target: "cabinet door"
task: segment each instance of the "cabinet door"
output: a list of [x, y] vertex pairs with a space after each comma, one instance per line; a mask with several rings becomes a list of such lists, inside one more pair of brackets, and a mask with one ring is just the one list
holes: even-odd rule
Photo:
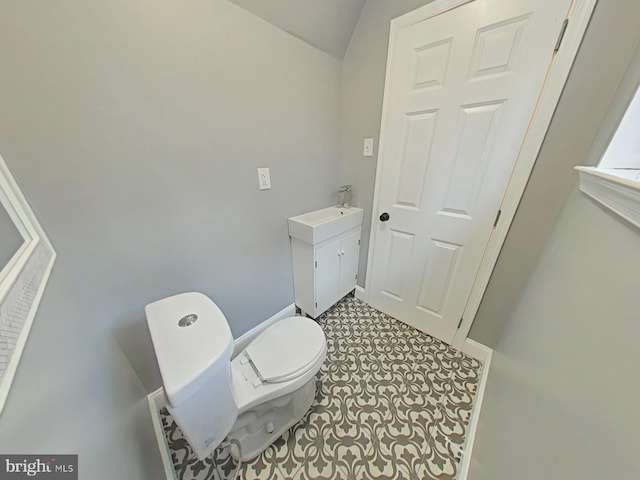
[[339, 283], [340, 257], [340, 242], [337, 240], [331, 243], [317, 249], [315, 255], [316, 266], [315, 271], [315, 292], [316, 306], [315, 313], [322, 312], [334, 304], [339, 296], [338, 281]]
[[341, 259], [339, 283], [339, 298], [345, 295], [355, 288], [359, 256], [359, 250], [360, 232], [358, 231], [340, 238], [340, 255]]

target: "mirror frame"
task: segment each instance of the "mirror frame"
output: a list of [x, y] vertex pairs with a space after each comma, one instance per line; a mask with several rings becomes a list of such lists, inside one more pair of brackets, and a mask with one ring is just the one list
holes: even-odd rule
[[55, 261], [56, 253], [3, 158], [0, 155], [0, 202], [25, 240], [6, 265], [2, 266], [0, 272], [0, 414], [3, 410], [23, 352], [34, 318]]

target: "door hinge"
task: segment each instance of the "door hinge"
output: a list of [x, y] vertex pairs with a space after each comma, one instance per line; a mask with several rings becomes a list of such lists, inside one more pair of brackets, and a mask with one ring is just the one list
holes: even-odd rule
[[357, 278], [357, 273], [355, 276], [355, 280], [357, 280], [358, 276]]
[[493, 226], [493, 228], [496, 228], [498, 224], [501, 214], [501, 210], [498, 210]]
[[457, 327], [458, 330], [460, 328], [463, 321], [463, 317], [461, 317]]
[[358, 241], [358, 245], [361, 245], [361, 241], [360, 238]]
[[316, 301], [315, 304], [316, 309], [318, 305]]
[[318, 264], [317, 260], [316, 262], [315, 260], [315, 268], [317, 268]]
[[554, 48], [554, 53], [557, 53], [560, 47], [562, 42], [568, 25], [569, 20], [570, 19], [566, 18], [563, 23], [556, 44]]

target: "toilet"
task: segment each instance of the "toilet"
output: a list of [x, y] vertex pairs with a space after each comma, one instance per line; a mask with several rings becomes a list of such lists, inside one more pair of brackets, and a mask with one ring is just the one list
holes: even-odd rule
[[204, 460], [227, 436], [232, 444], [231, 453], [237, 459], [245, 461], [257, 456], [289, 428], [300, 420], [310, 408], [316, 393], [315, 376], [325, 359], [327, 348], [324, 332], [316, 322], [308, 318], [296, 316], [282, 319], [267, 328], [242, 351], [232, 358], [234, 350], [234, 340], [224, 314], [212, 300], [202, 293], [188, 292], [165, 298], [149, 304], [145, 308], [147, 322], [161, 375], [168, 409], [198, 457]]

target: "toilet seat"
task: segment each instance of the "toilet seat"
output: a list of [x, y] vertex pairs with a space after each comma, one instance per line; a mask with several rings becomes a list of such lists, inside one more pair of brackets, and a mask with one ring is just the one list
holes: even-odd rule
[[286, 317], [265, 330], [243, 351], [231, 361], [231, 381], [239, 415], [260, 405], [293, 392], [305, 385], [315, 376], [326, 357], [327, 348], [325, 335], [321, 327], [314, 321], [307, 317]]
[[285, 382], [296, 378], [315, 366], [319, 357], [324, 354], [325, 346], [325, 337], [321, 328], [316, 322], [304, 317], [288, 317], [269, 327], [245, 349], [246, 353], [262, 381], [269, 383], [276, 383]]

